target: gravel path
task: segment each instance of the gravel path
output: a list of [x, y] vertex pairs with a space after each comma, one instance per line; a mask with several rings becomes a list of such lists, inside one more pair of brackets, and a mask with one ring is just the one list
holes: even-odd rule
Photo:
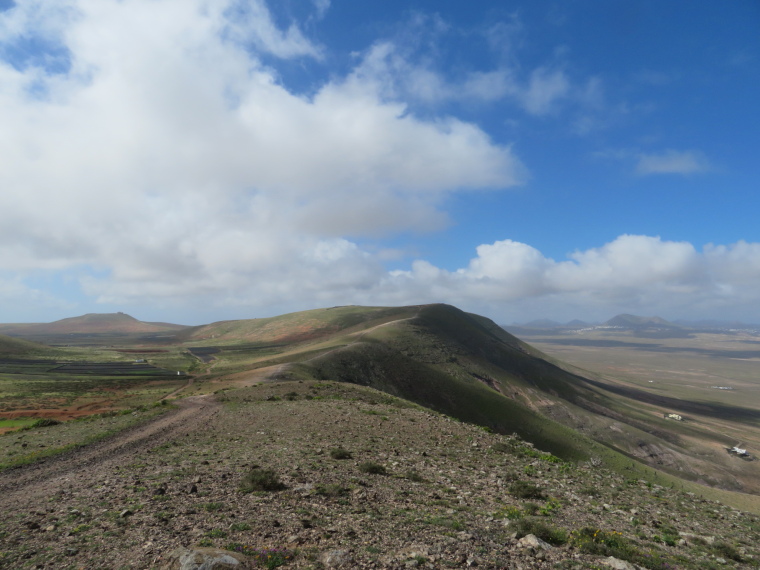
[[176, 401], [178, 409], [167, 413], [150, 422], [124, 431], [97, 443], [29, 465], [0, 472], [0, 512], [26, 507], [42, 497], [49, 496], [63, 488], [86, 487], [103, 478], [103, 474], [117, 465], [129, 462], [149, 449], [189, 432], [209, 422], [221, 407], [212, 396], [196, 396]]

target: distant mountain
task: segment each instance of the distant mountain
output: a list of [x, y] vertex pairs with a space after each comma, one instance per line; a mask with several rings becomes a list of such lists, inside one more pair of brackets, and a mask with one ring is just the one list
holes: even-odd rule
[[565, 324], [566, 327], [577, 328], [579, 328], [591, 326], [591, 324], [581, 320], [576, 319], [571, 321], [570, 321]]
[[555, 328], [560, 327], [563, 325], [556, 321], [548, 319], [537, 319], [524, 324], [521, 326], [528, 328]]
[[659, 317], [644, 317], [627, 314], [620, 314], [603, 323], [603, 326], [612, 326], [631, 329], [650, 328], [680, 328], [679, 325], [670, 322]]
[[673, 322], [681, 326], [698, 329], [755, 329], [760, 328], [760, 324], [754, 324], [737, 321], [705, 320], [695, 320], [697, 321], [679, 319]]
[[0, 334], [24, 337], [37, 337], [43, 335], [78, 334], [110, 334], [153, 333], [182, 330], [189, 327], [165, 323], [152, 323], [140, 321], [131, 316], [124, 313], [91, 313], [76, 317], [67, 318], [49, 323], [17, 324], [0, 324]]

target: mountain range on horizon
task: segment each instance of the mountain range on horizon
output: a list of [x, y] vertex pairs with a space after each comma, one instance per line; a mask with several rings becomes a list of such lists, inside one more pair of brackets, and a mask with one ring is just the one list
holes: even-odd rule
[[705, 320], [695, 320], [679, 319], [672, 321], [667, 320], [658, 316], [639, 316], [631, 314], [622, 313], [602, 322], [590, 322], [577, 319], [566, 322], [562, 322], [550, 319], [538, 319], [525, 322], [515, 322], [510, 325], [503, 325], [509, 330], [517, 328], [536, 329], [572, 329], [592, 327], [612, 327], [626, 329], [659, 328], [674, 329], [715, 329], [754, 328], [760, 326], [758, 324], [735, 321]]

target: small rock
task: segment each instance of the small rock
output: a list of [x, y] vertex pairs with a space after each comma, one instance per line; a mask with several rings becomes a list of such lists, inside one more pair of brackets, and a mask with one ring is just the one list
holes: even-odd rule
[[133, 511], [132, 511], [128, 509], [124, 509], [120, 514], [120, 518], [125, 518], [134, 514]]
[[478, 560], [475, 556], [471, 555], [466, 560], [466, 565], [469, 567], [477, 567], [478, 565]]
[[74, 548], [66, 548], [65, 550], [65, 554], [68, 556], [74, 556], [79, 553], [78, 549]]
[[618, 559], [611, 556], [607, 558], [600, 561], [601, 564], [608, 566], [616, 570], [637, 570], [637, 566], [635, 566], [629, 562]]
[[159, 570], [240, 570], [252, 568], [247, 558], [240, 554], [216, 548], [190, 548], [180, 547], [172, 552], [164, 565]]
[[198, 489], [196, 484], [192, 484], [188, 490], [188, 493], [193, 494], [198, 492]]
[[321, 560], [324, 565], [329, 568], [333, 568], [348, 567], [352, 560], [348, 550], [334, 550], [323, 553]]
[[537, 551], [540, 550], [549, 550], [554, 548], [546, 542], [531, 533], [522, 538], [518, 542], [518, 547], [533, 549]]
[[158, 487], [160, 488], [156, 488], [153, 493], [154, 496], [161, 496], [166, 494], [166, 489], [162, 487]]

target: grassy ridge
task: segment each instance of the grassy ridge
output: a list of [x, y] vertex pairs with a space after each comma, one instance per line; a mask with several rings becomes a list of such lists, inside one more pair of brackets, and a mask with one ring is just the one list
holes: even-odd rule
[[11, 337], [4, 335], [0, 335], [0, 358], [12, 356], [26, 356], [33, 355], [37, 356], [50, 355], [56, 355], [59, 353], [50, 347], [42, 344], [26, 340]]
[[299, 312], [268, 318], [228, 321], [223, 321], [195, 328], [186, 332], [183, 338], [188, 342], [212, 340], [214, 344], [238, 344], [246, 342], [269, 343], [296, 343], [319, 339], [338, 333], [348, 333], [353, 329], [376, 325], [387, 321], [411, 316], [416, 313], [417, 307], [403, 307], [399, 308], [346, 306]]

